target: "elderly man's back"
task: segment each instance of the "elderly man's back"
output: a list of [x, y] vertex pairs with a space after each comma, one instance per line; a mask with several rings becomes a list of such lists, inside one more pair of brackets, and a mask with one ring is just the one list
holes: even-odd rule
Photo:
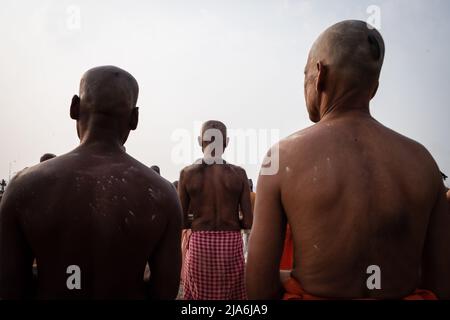
[[[435, 298], [434, 293], [443, 298], [450, 298], [450, 234], [448, 230], [450, 224], [444, 188], [438, 168], [431, 155], [419, 144], [383, 126], [370, 116], [369, 103], [376, 93], [384, 55], [384, 41], [379, 33], [362, 21], [344, 21], [330, 27], [320, 35], [311, 49], [305, 69], [305, 99], [310, 119], [316, 124], [281, 141], [270, 152], [279, 152], [279, 172], [274, 175], [260, 175], [250, 247], [247, 272], [247, 284], [250, 298], [277, 298], [283, 295], [285, 299], [331, 298]], [[294, 268], [288, 281], [281, 285], [278, 270], [287, 219], [291, 227], [294, 244]], [[271, 241], [267, 241], [267, 235], [272, 235]]]
[[[280, 174], [283, 205], [292, 228], [296, 245], [296, 261], [292, 276], [299, 280], [305, 290], [318, 296], [343, 298], [368, 297], [398, 298], [408, 295], [421, 285], [420, 272], [422, 261], [422, 252], [431, 214], [438, 203], [439, 181], [438, 170], [431, 156], [421, 145], [386, 128], [367, 115], [350, 112], [340, 118], [322, 121], [317, 125], [293, 135], [280, 143]], [[368, 290], [366, 281], [370, 275], [366, 271], [373, 265], [380, 268], [381, 290]]]

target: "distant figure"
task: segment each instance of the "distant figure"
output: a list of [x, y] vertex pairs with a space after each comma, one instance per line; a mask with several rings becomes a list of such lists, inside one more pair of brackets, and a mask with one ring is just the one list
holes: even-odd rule
[[253, 214], [255, 202], [256, 196], [256, 194], [253, 189], [253, 183], [252, 179], [248, 179], [249, 186], [250, 190], [250, 195], [252, 211]]
[[[317, 124], [298, 132], [279, 142], [269, 153], [279, 151], [279, 172], [274, 175], [259, 175], [254, 223], [250, 239], [247, 272], [247, 284], [249, 299], [312, 299], [319, 298], [434, 299], [436, 294], [439, 298], [450, 298], [450, 222], [442, 179], [438, 167], [430, 154], [422, 145], [387, 128], [374, 119], [369, 112], [369, 103], [376, 93], [385, 51], [384, 42], [379, 32], [362, 21], [345, 21], [334, 25], [321, 34], [312, 47], [305, 69], [305, 98], [310, 119]], [[294, 267], [288, 280], [281, 285], [279, 267], [287, 221], [291, 227], [294, 244]]]
[[46, 153], [40, 157], [40, 163], [44, 162], [45, 161], [52, 159], [56, 157], [56, 155], [51, 153]]
[[151, 169], [155, 171], [159, 176], [160, 174], [160, 168], [158, 166], [154, 165], [150, 167], [152, 168]]
[[[245, 298], [243, 243], [242, 244], [241, 229], [251, 229], [252, 217], [250, 198], [250, 191], [245, 170], [237, 166], [227, 163], [222, 159], [222, 155], [228, 143], [227, 132], [225, 125], [218, 121], [208, 121], [203, 124], [199, 141], [204, 154], [204, 158], [185, 168], [181, 171], [178, 190], [184, 213], [184, 229], [192, 229], [185, 264], [184, 299], [207, 300], [221, 299], [226, 300], [237, 300]], [[240, 222], [239, 215], [240, 208], [243, 214], [243, 218]], [[193, 214], [193, 220], [189, 220], [189, 214]]]
[[5, 188], [7, 185], [5, 180], [3, 178], [0, 183], [0, 193], [4, 193], [5, 189]]
[[[131, 130], [136, 129], [138, 121], [138, 109], [136, 105], [138, 94], [138, 84], [131, 74], [114, 66], [92, 68], [83, 75], [80, 85], [80, 96], [74, 95], [70, 109], [70, 117], [76, 121], [80, 145], [73, 151], [24, 170], [13, 179], [7, 189], [0, 211], [0, 298], [7, 299], [26, 298], [30, 296], [32, 279], [32, 261], [36, 257], [38, 270], [37, 297], [43, 299], [142, 299], [147, 297], [157, 299], [174, 299], [178, 291], [181, 255], [180, 251], [181, 209], [177, 195], [171, 183], [163, 179], [152, 170], [125, 153], [123, 146]], [[149, 283], [143, 281], [144, 271], [147, 261], [152, 271]]]
[[[446, 185], [445, 187], [447, 194], [447, 198], [449, 201], [450, 203], [450, 196], [448, 192], [450, 191], [450, 190]], [[448, 176], [447, 176], [443, 173], [441, 172], [442, 179], [445, 181], [447, 180]]]
[[3, 194], [5, 190], [6, 185], [7, 185], [5, 180], [3, 178], [0, 183], [0, 204], [3, 196]]
[[[248, 241], [250, 234], [251, 231], [248, 229], [244, 229], [243, 231], [242, 229], [243, 243], [243, 248], [245, 261], [247, 260], [248, 246]], [[253, 190], [254, 188], [252, 179], [248, 179], [248, 182], [250, 190], [250, 196], [252, 215], [254, 212], [254, 208], [256, 196], [256, 194]], [[242, 215], [242, 211], [240, 214]]]

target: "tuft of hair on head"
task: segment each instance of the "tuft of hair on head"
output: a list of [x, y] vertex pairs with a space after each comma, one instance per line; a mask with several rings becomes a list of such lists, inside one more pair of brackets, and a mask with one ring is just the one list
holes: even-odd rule
[[384, 59], [385, 51], [385, 47], [383, 39], [380, 33], [374, 28], [365, 22], [357, 20], [347, 20], [335, 24], [324, 31], [318, 38], [311, 49], [310, 58], [323, 61], [329, 68], [338, 73], [344, 78], [357, 85], [363, 85], [374, 81], [378, 81]]

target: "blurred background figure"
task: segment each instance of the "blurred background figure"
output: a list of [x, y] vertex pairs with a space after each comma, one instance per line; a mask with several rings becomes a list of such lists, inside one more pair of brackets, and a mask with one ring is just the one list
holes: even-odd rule
[[46, 153], [40, 157], [40, 163], [44, 162], [45, 161], [52, 159], [56, 157], [56, 155], [51, 153]]
[[5, 190], [6, 185], [7, 185], [5, 180], [3, 178], [0, 183], [0, 203], [2, 198], [2, 197]]
[[[243, 242], [244, 258], [246, 262], [247, 260], [248, 245], [248, 241], [250, 234], [250, 230], [248, 229], [244, 229], [242, 230]], [[253, 188], [254, 188], [252, 179], [248, 179], [248, 182], [250, 190], [250, 197], [252, 214], [254, 214], [254, 208], [256, 196], [256, 194], [253, 190]], [[243, 217], [242, 212], [240, 212], [240, 219], [244, 218]]]
[[155, 165], [154, 165], [150, 167], [152, 168], [151, 169], [155, 171], [155, 172], [159, 174], [157, 175], [160, 175], [160, 170], [159, 166]]

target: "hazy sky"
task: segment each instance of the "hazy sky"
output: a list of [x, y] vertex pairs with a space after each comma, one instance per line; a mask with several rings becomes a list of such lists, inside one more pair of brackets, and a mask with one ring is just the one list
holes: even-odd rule
[[[426, 146], [444, 172], [450, 174], [450, 106], [450, 1], [397, 1], [297, 1], [291, 0], [225, 1], [32, 1], [2, 0], [0, 17], [0, 178], [8, 178], [10, 168], [14, 172], [38, 162], [40, 156], [47, 152], [62, 154], [74, 148], [78, 142], [74, 123], [69, 116], [69, 106], [72, 95], [78, 92], [79, 80], [84, 71], [94, 66], [112, 64], [125, 69], [135, 76], [140, 86], [140, 122], [137, 131], [131, 133], [126, 146], [129, 153], [149, 166], [159, 164], [163, 176], [174, 181], [184, 164], [172, 154], [182, 146], [192, 154], [192, 161], [200, 150], [193, 142], [198, 133], [195, 128], [204, 120], [219, 119], [235, 130], [249, 130], [261, 138], [257, 143], [245, 140], [241, 146], [255, 151], [259, 161], [271, 142], [310, 125], [306, 111], [303, 93], [303, 69], [310, 46], [317, 36], [327, 27], [341, 20], [370, 18], [367, 8], [373, 4], [380, 9], [381, 32], [386, 42], [386, 55], [378, 93], [371, 105], [372, 113], [380, 122]], [[238, 138], [231, 136], [229, 157], [247, 169], [249, 177], [256, 179], [258, 166], [251, 156], [235, 159]], [[190, 140], [179, 140], [182, 133], [189, 134]], [[267, 132], [269, 142], [262, 139]]]

